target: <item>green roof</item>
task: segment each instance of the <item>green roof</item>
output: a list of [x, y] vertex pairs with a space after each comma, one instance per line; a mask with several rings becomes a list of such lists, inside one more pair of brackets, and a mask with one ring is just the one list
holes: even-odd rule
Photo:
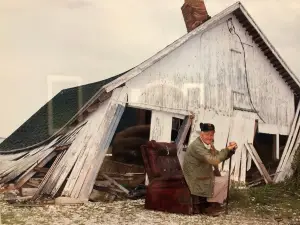
[[[91, 98], [100, 88], [124, 74], [128, 71], [107, 79], [101, 81], [80, 86], [62, 90], [48, 102], [43, 106], [33, 115], [8, 137], [0, 144], [0, 151], [10, 151], [10, 150], [28, 147], [41, 142], [47, 139], [53, 135], [55, 131], [63, 127], [79, 110], [84, 104], [88, 102]], [[52, 131], [49, 132], [49, 127], [53, 127]], [[49, 120], [50, 117], [53, 120]]]

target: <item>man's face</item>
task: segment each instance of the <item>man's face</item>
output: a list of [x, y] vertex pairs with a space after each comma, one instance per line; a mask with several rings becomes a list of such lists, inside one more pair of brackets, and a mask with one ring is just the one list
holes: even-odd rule
[[204, 143], [209, 145], [210, 144], [213, 142], [214, 138], [214, 136], [215, 132], [213, 131], [209, 131], [205, 132], [201, 132], [200, 135], [201, 138]]

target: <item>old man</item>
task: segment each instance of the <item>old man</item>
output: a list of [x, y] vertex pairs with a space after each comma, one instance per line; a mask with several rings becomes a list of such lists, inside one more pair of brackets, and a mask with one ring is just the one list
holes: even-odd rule
[[199, 206], [203, 199], [206, 199], [207, 205], [204, 212], [211, 215], [217, 215], [221, 208], [221, 205], [227, 197], [228, 176], [223, 176], [221, 177], [217, 168], [219, 164], [229, 158], [237, 147], [236, 142], [230, 142], [228, 146], [220, 151], [216, 150], [213, 145], [215, 130], [214, 124], [202, 123], [200, 125], [201, 132], [199, 137], [188, 146], [183, 163], [183, 172], [187, 183], [191, 192], [194, 206], [195, 213], [199, 213]]

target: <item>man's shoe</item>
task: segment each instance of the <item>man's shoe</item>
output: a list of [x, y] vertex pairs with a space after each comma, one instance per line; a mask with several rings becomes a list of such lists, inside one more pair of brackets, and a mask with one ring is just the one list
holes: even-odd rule
[[216, 217], [220, 215], [220, 212], [219, 211], [215, 209], [215, 207], [210, 206], [205, 209], [205, 213], [204, 214], [208, 216]]
[[220, 203], [214, 203], [213, 202], [212, 207], [214, 207], [215, 210], [219, 212], [223, 211], [224, 209], [221, 205]]

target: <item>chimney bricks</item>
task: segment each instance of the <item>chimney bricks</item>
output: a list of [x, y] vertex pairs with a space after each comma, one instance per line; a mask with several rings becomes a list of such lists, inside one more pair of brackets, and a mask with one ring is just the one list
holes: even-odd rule
[[188, 33], [189, 32], [193, 30], [200, 25], [206, 21], [210, 18], [207, 12], [204, 0], [185, 0], [185, 2], [181, 8], [182, 12], [185, 22]]

